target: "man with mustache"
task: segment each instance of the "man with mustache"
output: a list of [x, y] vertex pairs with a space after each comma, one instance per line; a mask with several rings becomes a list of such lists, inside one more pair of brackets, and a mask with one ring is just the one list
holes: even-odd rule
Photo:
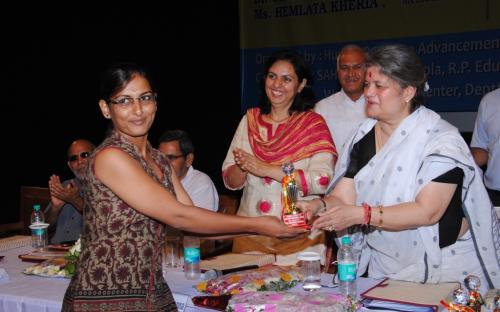
[[339, 82], [341, 86], [340, 91], [318, 102], [315, 106], [314, 110], [324, 118], [327, 124], [340, 157], [345, 148], [344, 144], [352, 133], [366, 117], [365, 108], [365, 100], [363, 94], [365, 76], [366, 70], [365, 65], [366, 53], [362, 48], [356, 45], [350, 44], [343, 47], [339, 53], [337, 59], [337, 73]]

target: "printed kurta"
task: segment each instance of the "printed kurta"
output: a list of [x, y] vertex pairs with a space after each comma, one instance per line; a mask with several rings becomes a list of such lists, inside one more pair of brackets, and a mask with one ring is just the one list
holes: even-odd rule
[[[88, 162], [88, 167], [82, 181], [82, 193], [87, 205], [84, 212], [84, 233], [82, 237], [83, 250], [77, 264], [77, 269], [66, 292], [63, 305], [63, 311], [178, 311], [170, 291], [162, 276], [160, 248], [165, 236], [165, 225], [148, 217], [132, 208], [96, 178], [94, 171], [95, 156], [91, 156]], [[158, 179], [134, 145], [114, 131], [96, 150], [93, 155], [97, 154], [105, 148], [120, 148], [138, 161], [147, 173], [170, 192], [174, 193], [171, 178], [172, 171], [167, 159], [158, 151], [152, 148], [148, 142], [147, 148], [163, 173], [162, 181]]]

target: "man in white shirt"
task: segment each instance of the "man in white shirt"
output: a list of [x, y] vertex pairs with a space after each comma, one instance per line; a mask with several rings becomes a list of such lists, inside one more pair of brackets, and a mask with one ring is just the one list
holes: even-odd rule
[[194, 159], [194, 145], [186, 132], [182, 130], [168, 130], [162, 134], [159, 140], [159, 145], [158, 149], [166, 155], [170, 162], [177, 176], [193, 202], [195, 206], [205, 208], [214, 211], [218, 211], [218, 193], [212, 181], [209, 176], [202, 172], [193, 168], [192, 164]]
[[486, 94], [482, 99], [479, 106], [473, 134], [470, 146], [474, 159], [478, 166], [483, 166], [487, 164], [487, 168], [484, 177], [484, 182], [490, 196], [491, 200], [495, 206], [500, 206], [500, 116], [500, 87]]
[[340, 51], [337, 58], [337, 74], [341, 87], [340, 91], [318, 102], [313, 110], [323, 116], [328, 126], [336, 147], [340, 159], [340, 157], [344, 149], [344, 145], [350, 136], [366, 117], [365, 108], [365, 100], [363, 95], [365, 75], [366, 71], [365, 65], [366, 53], [362, 48], [356, 45], [346, 45]]

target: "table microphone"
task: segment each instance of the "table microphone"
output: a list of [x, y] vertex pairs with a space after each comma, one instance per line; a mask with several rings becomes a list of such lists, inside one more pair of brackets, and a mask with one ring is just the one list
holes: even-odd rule
[[207, 280], [216, 278], [226, 274], [253, 269], [259, 268], [259, 266], [257, 265], [250, 265], [246, 266], [238, 267], [228, 269], [220, 270], [213, 269], [209, 270], [208, 270], [204, 273], [206, 281]]

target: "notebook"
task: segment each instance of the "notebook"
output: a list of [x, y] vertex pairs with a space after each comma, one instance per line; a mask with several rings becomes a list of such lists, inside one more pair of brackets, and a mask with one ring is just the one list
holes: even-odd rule
[[201, 270], [212, 270], [210, 269], [222, 270], [239, 267], [251, 265], [256, 265], [261, 266], [274, 263], [275, 261], [275, 254], [245, 254], [229, 253], [222, 255], [204, 260], [202, 260], [200, 266]]
[[440, 304], [440, 300], [445, 299], [451, 292], [460, 287], [460, 283], [422, 284], [418, 283], [385, 279], [374, 287], [361, 294], [362, 298], [373, 299], [365, 305], [368, 307], [373, 307], [404, 311], [438, 311]]

